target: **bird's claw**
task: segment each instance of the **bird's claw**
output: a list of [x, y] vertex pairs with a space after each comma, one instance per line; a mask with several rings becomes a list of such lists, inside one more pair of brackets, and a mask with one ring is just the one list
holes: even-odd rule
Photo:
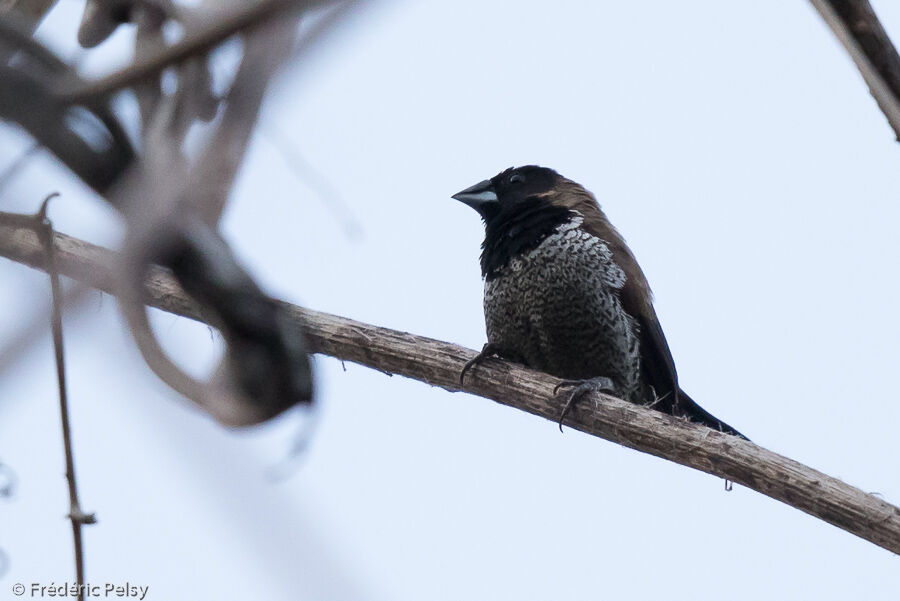
[[464, 382], [464, 378], [469, 369], [478, 365], [488, 358], [494, 357], [527, 366], [528, 364], [524, 357], [520, 353], [508, 350], [503, 348], [497, 344], [489, 342], [485, 344], [481, 351], [464, 365], [459, 377], [459, 384], [462, 389]]
[[459, 375], [459, 386], [463, 388], [465, 375], [471, 368], [475, 367], [481, 363], [486, 359], [490, 357], [499, 355], [499, 349], [491, 343], [487, 343], [477, 355], [465, 363], [465, 364]]
[[562, 387], [572, 387], [558, 421], [558, 425], [561, 433], [563, 430], [563, 422], [566, 416], [581, 397], [590, 392], [595, 391], [600, 392], [615, 393], [615, 387], [611, 379], [607, 377], [596, 377], [591, 379], [581, 380], [561, 380], [554, 388], [553, 394], [556, 395]]

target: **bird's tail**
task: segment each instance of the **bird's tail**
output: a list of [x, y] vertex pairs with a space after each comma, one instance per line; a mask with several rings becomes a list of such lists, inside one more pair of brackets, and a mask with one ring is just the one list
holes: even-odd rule
[[678, 397], [676, 404], [677, 408], [677, 414], [688, 417], [690, 421], [703, 424], [713, 429], [749, 440], [747, 437], [729, 425], [715, 417], [690, 398], [684, 391], [679, 388]]

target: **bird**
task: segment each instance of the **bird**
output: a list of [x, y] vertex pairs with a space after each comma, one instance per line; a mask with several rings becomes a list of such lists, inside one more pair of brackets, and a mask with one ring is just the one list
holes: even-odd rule
[[566, 415], [589, 390], [598, 390], [746, 439], [744, 435], [700, 407], [679, 386], [673, 357], [654, 309], [651, 289], [631, 250], [604, 213], [594, 195], [579, 184], [544, 166], [512, 167], [451, 196], [477, 211], [484, 223], [485, 233], [480, 260], [484, 289], [484, 313], [488, 340], [481, 352], [464, 367], [459, 377], [462, 385], [466, 372], [492, 355], [519, 363], [563, 379], [554, 394], [564, 385], [572, 389], [559, 420], [560, 430]]

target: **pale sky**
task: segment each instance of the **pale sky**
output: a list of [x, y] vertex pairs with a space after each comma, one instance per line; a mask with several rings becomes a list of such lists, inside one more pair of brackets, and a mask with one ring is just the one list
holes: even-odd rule
[[[685, 389], [699, 403], [764, 446], [900, 504], [900, 406], [892, 379], [900, 358], [900, 284], [895, 277], [900, 250], [900, 148], [852, 63], [806, 0], [755, 2], [379, 2], [360, 12], [306, 63], [287, 70], [273, 88], [224, 226], [240, 258], [270, 293], [304, 306], [477, 348], [485, 342], [478, 257], [483, 231], [477, 215], [449, 195], [509, 166], [533, 163], [549, 166], [591, 189], [635, 252], [655, 292], [657, 309]], [[895, 601], [900, 595], [900, 569], [893, 554], [742, 486], [727, 493], [719, 479], [588, 436], [478, 397], [456, 394], [320, 356], [316, 361], [320, 408], [312, 423], [296, 413], [249, 431], [225, 431], [170, 392], [141, 363], [110, 298], [96, 295], [66, 328], [76, 460], [83, 506], [99, 516], [85, 534], [88, 581], [149, 585], [148, 599], [385, 600], [791, 599]], [[50, 336], [29, 351], [0, 387], [0, 459], [17, 471], [18, 493], [0, 504], [0, 545], [11, 563], [0, 584], [72, 581], [72, 553]], [[49, 190], [63, 193], [50, 211], [60, 231], [114, 246], [120, 230], [110, 210], [45, 157], [38, 157], [0, 198], [0, 210], [34, 210]], [[6, 338], [46, 297], [44, 276], [0, 260], [0, 337]], [[154, 321], [171, 354], [197, 373], [210, 367], [215, 350], [207, 328], [162, 313]], [[351, 237], [313, 185], [299, 178], [278, 148], [285, 137], [334, 186], [362, 232]], [[63, 0], [39, 33], [70, 58], [81, 2]], [[315, 426], [310, 449], [285, 480], [271, 479], [299, 430]], [[97, 74], [124, 60], [131, 34], [122, 31], [83, 66]], [[0, 170], [28, 145], [22, 134], [0, 128]], [[873, 1], [885, 26], [900, 40], [900, 4]]]

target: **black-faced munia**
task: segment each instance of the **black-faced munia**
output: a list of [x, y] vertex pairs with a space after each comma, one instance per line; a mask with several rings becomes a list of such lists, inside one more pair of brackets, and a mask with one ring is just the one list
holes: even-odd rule
[[476, 210], [483, 217], [486, 233], [481, 256], [481, 269], [485, 282], [484, 306], [488, 343], [469, 368], [486, 356], [497, 355], [570, 381], [574, 388], [559, 423], [573, 402], [586, 391], [597, 387], [634, 403], [644, 404], [730, 434], [742, 435], [700, 407], [679, 388], [673, 359], [652, 304], [652, 295], [645, 277], [624, 240], [605, 216], [593, 195], [583, 187], [548, 168], [529, 166], [508, 169], [452, 196]]

